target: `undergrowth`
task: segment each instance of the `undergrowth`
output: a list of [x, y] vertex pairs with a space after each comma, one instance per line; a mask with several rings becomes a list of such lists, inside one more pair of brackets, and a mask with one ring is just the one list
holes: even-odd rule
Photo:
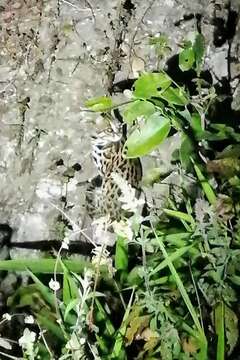
[[[200, 34], [196, 34], [195, 40], [186, 42], [178, 56], [179, 61], [177, 71], [191, 76], [191, 87], [179, 81], [162, 69], [156, 72], [141, 74], [132, 87], [131, 98], [123, 104], [117, 104], [108, 96], [87, 100], [86, 107], [95, 112], [108, 112], [118, 107], [129, 130], [129, 135], [125, 145], [127, 158], [147, 156], [168, 138], [179, 135], [181, 144], [172, 157], [171, 171], [177, 181], [173, 183], [167, 181], [169, 174], [161, 174], [158, 168], [150, 170], [147, 175], [149, 186], [158, 183], [168, 183], [169, 190], [162, 209], [157, 209], [153, 202], [148, 203], [148, 214], [143, 218], [141, 210], [142, 202], [134, 197], [133, 189], [114, 173], [114, 179], [123, 191], [122, 204], [124, 209], [132, 210], [133, 216], [113, 225], [117, 241], [111, 256], [105, 243], [106, 223], [98, 219], [96, 230], [102, 235], [102, 246], [96, 246], [92, 255], [88, 258], [71, 260], [62, 255], [68, 249], [72, 234], [82, 230], [73, 225], [73, 230], [65, 233], [62, 245], [56, 257], [31, 261], [26, 259], [22, 260], [0, 261], [0, 269], [10, 271], [27, 271], [31, 281], [26, 285], [18, 288], [8, 300], [8, 312], [2, 316], [1, 329], [7, 328], [9, 323], [21, 331], [15, 343], [4, 337], [4, 330], [0, 339], [1, 355], [14, 359], [20, 349], [24, 359], [146, 359], [150, 360], [195, 359], [235, 359], [239, 351], [239, 312], [238, 297], [240, 282], [240, 237], [239, 204], [240, 182], [239, 176], [240, 162], [240, 136], [231, 120], [231, 114], [223, 121], [216, 121], [215, 110], [225, 100], [218, 94], [204, 68], [204, 37]], [[150, 45], [155, 47], [157, 53], [162, 59], [165, 50], [169, 50], [165, 37], [150, 38]]]

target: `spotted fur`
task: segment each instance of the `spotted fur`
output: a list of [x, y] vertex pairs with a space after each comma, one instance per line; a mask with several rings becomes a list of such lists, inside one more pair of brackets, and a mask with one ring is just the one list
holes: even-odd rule
[[123, 134], [115, 133], [111, 130], [107, 129], [99, 134], [98, 136], [92, 138], [92, 154], [93, 160], [98, 170], [99, 176], [101, 179], [98, 184], [100, 186], [95, 186], [96, 178], [93, 179], [87, 190], [86, 201], [87, 199], [87, 211], [92, 218], [97, 218], [103, 216], [110, 216], [111, 220], [119, 220], [122, 214], [121, 205], [119, 198], [122, 192], [112, 178], [111, 173], [117, 173], [127, 181], [130, 185], [138, 190], [136, 194], [139, 196], [140, 192], [139, 188], [142, 177], [142, 168], [140, 159], [126, 159], [123, 155], [123, 149], [126, 138]]

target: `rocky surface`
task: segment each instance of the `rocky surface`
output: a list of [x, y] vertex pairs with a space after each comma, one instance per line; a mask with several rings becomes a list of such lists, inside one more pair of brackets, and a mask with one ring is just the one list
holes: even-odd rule
[[[149, 45], [149, 37], [165, 33], [171, 50], [168, 56], [175, 53], [186, 36], [190, 36], [198, 28], [205, 34], [207, 43], [207, 53], [206, 66], [212, 70], [214, 81], [226, 77], [233, 85], [235, 109], [239, 109], [239, 41], [240, 28], [237, 24], [239, 11], [238, 2], [200, 0], [196, 1], [160, 0], [151, 1], [129, 0], [50, 0], [46, 1], [2, 0], [0, 4], [0, 142], [1, 146], [0, 159], [0, 201], [1, 223], [8, 223], [14, 230], [13, 241], [25, 241], [59, 239], [63, 238], [66, 220], [58, 209], [62, 209], [75, 224], [81, 226], [84, 215], [85, 181], [96, 174], [90, 156], [90, 136], [102, 122], [96, 114], [84, 111], [84, 100], [113, 92], [113, 84], [126, 79], [135, 77], [144, 70], [155, 70], [167, 59], [158, 57], [154, 48]], [[164, 162], [164, 150], [153, 162]], [[120, 93], [112, 95], [119, 101], [125, 97]]]

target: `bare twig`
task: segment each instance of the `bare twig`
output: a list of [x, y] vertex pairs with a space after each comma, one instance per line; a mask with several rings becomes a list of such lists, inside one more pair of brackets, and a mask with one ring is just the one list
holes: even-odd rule
[[77, 232], [81, 233], [89, 242], [95, 246], [96, 246], [96, 245], [90, 237], [86, 234], [85, 233], [71, 218], [60, 208], [51, 202], [49, 203], [62, 214], [71, 224], [76, 230], [77, 228]]
[[152, 0], [148, 6], [146, 8], [143, 14], [137, 23], [137, 25], [134, 33], [133, 34], [130, 44], [129, 57], [129, 62], [131, 68], [131, 63], [133, 50], [135, 39], [139, 30], [140, 26], [140, 25], [143, 21], [148, 12], [152, 7], [154, 4], [156, 0]]
[[93, 8], [91, 4], [88, 0], [85, 0], [85, 2], [89, 8], [92, 14], [93, 20], [96, 25], [96, 18], [95, 14], [93, 10]]

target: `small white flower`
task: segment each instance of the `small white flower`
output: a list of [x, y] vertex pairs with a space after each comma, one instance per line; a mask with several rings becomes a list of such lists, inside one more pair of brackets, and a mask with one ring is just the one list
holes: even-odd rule
[[12, 316], [8, 313], [4, 313], [2, 316], [3, 319], [9, 321], [11, 321]]
[[86, 339], [84, 338], [80, 338], [79, 341], [81, 345], [84, 345], [86, 341]]
[[19, 345], [24, 349], [27, 349], [35, 342], [36, 338], [36, 333], [32, 331], [31, 331], [27, 328], [25, 328], [23, 334], [23, 335], [18, 341]]
[[60, 286], [59, 282], [52, 279], [51, 279], [49, 283], [50, 290], [51, 289], [54, 291], [56, 291], [60, 289]]
[[62, 248], [68, 250], [69, 248], [69, 237], [66, 236], [63, 240], [62, 244]]
[[30, 316], [26, 316], [24, 319], [24, 322], [27, 324], [33, 324], [34, 322], [34, 317], [32, 315], [28, 315]]

